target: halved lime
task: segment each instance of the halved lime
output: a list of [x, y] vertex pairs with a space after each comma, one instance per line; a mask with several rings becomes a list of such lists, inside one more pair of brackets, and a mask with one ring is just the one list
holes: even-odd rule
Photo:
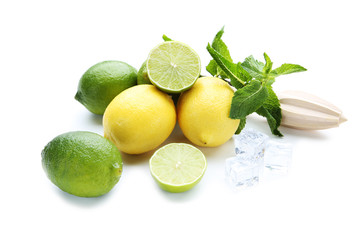
[[146, 63], [148, 76], [151, 82], [160, 89], [169, 93], [180, 93], [190, 88], [195, 82], [199, 76], [201, 71], [201, 65], [199, 56], [194, 50], [184, 43], [176, 41], [167, 41], [158, 45], [150, 52]]
[[191, 189], [200, 181], [206, 170], [207, 162], [203, 153], [197, 148], [191, 145], [183, 143], [171, 143], [162, 147], [155, 152], [151, 158], [149, 164], [151, 173], [155, 180], [162, 189], [171, 192], [183, 192]]

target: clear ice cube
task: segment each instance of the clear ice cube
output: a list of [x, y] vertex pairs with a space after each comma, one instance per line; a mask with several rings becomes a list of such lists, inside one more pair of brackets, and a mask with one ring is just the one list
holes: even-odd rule
[[226, 177], [231, 186], [238, 188], [247, 187], [252, 186], [258, 183], [259, 179], [260, 166], [261, 164], [242, 157], [244, 155], [237, 156], [226, 159]]
[[[290, 166], [292, 154], [292, 145], [288, 143], [285, 143], [280, 140], [272, 140], [269, 136], [254, 129], [246, 128], [238, 135], [234, 135], [235, 151], [236, 156], [226, 159], [226, 177], [228, 181], [233, 187], [238, 188], [252, 186], [259, 182], [259, 178], [264, 179], [278, 176], [288, 172]], [[268, 171], [264, 170], [264, 166]]]
[[271, 170], [275, 170], [278, 172], [287, 173], [289, 169], [291, 161], [292, 155], [292, 144], [286, 143], [281, 142], [281, 141], [270, 140], [268, 141], [267, 141], [265, 150], [264, 155], [264, 166], [267, 168]]
[[269, 136], [263, 133], [251, 128], [246, 128], [242, 130], [240, 134], [234, 136], [235, 150], [235, 154], [239, 156], [244, 154], [249, 158], [251, 158], [256, 161], [263, 158], [264, 154], [264, 151], [266, 143], [269, 138]]

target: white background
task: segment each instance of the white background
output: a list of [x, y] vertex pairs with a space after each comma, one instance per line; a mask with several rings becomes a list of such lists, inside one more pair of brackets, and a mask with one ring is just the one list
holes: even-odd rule
[[[34, 1], [0, 1], [0, 11], [1, 151], [0, 180], [0, 239], [7, 239], [225, 239], [360, 239], [359, 226], [360, 219], [359, 194], [360, 172], [359, 141], [359, 55], [359, 17], [357, 1], [306, 1], [186, 1]], [[333, 103], [342, 109], [349, 120], [338, 128], [321, 131], [300, 131], [283, 128], [284, 140], [294, 144], [291, 172], [285, 177], [260, 182], [258, 186], [239, 191], [230, 188], [224, 179], [225, 159], [233, 154], [233, 139], [218, 148], [202, 149], [208, 160], [208, 168], [201, 182], [193, 190], [179, 194], [171, 194], [160, 190], [149, 174], [148, 163], [151, 153], [136, 156], [124, 155], [124, 171], [120, 181], [110, 193], [102, 197], [89, 199], [76, 197], [61, 191], [48, 180], [41, 166], [41, 149], [54, 137], [67, 131], [84, 130], [103, 134], [101, 118], [90, 113], [74, 99], [79, 78], [93, 64], [106, 60], [122, 60], [139, 69], [152, 47], [161, 42], [162, 33], [192, 46], [202, 58], [202, 74], [208, 75], [205, 68], [210, 59], [205, 47], [225, 24], [225, 32], [223, 39], [227, 44], [234, 60], [241, 61], [250, 54], [261, 60], [264, 50], [270, 56], [276, 67], [285, 62], [299, 64], [307, 68], [308, 72], [280, 77], [273, 86], [276, 91], [298, 89], [313, 93]], [[262, 119], [250, 117], [247, 125], [270, 135], [266, 122]], [[178, 128], [167, 142], [186, 141]]]

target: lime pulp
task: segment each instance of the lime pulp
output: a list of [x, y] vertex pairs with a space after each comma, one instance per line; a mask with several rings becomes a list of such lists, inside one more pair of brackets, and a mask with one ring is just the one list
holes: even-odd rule
[[153, 48], [149, 54], [146, 64], [148, 76], [151, 83], [158, 87], [160, 89], [168, 93], [180, 93], [190, 88], [195, 82], [199, 76], [201, 71], [201, 65], [199, 56], [194, 50], [184, 43], [176, 41], [168, 41], [160, 44]]
[[154, 153], [149, 162], [151, 174], [161, 188], [169, 192], [183, 192], [191, 189], [200, 181], [204, 174], [207, 166], [207, 162], [203, 153], [197, 148], [189, 144], [181, 143], [170, 143], [160, 148]]

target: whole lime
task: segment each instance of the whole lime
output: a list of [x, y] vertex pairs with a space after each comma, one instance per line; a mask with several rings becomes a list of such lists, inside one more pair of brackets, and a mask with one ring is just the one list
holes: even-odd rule
[[137, 71], [135, 68], [124, 62], [118, 61], [104, 61], [99, 63], [98, 63], [88, 69], [81, 78], [78, 85], [78, 90], [75, 96], [75, 99], [85, 106], [89, 111], [95, 114], [103, 114], [106, 108], [113, 98], [126, 89], [137, 84]]
[[138, 72], [137, 79], [137, 83], [138, 85], [143, 84], [151, 84], [150, 80], [147, 73], [146, 62], [147, 61], [145, 61], [140, 68]]
[[62, 190], [71, 194], [82, 197], [96, 197], [108, 193], [116, 184], [119, 180], [122, 173], [122, 159], [119, 151], [113, 143], [101, 136], [95, 133], [82, 131], [63, 133], [56, 137], [47, 144], [41, 153], [42, 157], [42, 165], [49, 179]]

